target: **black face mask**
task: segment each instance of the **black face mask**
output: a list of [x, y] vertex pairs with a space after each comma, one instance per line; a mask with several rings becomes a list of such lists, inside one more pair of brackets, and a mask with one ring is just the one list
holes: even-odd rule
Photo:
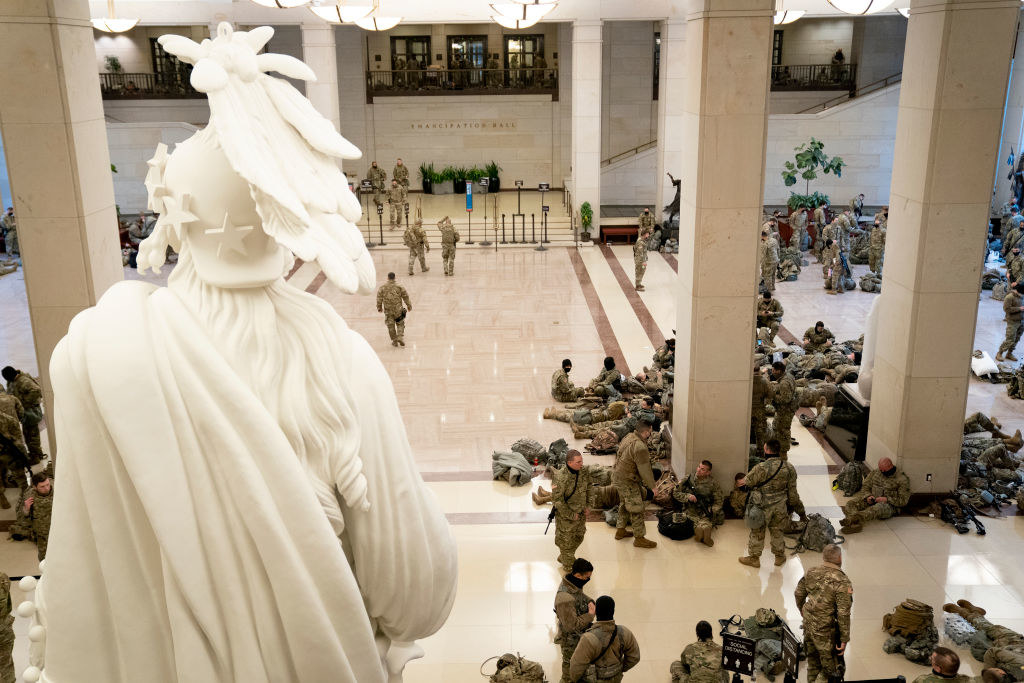
[[565, 366], [567, 367], [563, 367], [563, 369], [566, 373], [567, 374], [571, 371], [572, 367], [570, 366]]
[[896, 472], [897, 471], [895, 467], [893, 467], [888, 470], [884, 471], [882, 471], [883, 476], [889, 477], [893, 476]]
[[574, 468], [570, 465], [567, 462], [566, 466], [569, 471], [575, 473], [573, 474], [578, 474], [580, 470], [581, 469], [575, 468]]
[[570, 573], [566, 575], [566, 578], [570, 583], [578, 588], [582, 588], [585, 584], [589, 582], [589, 579], [578, 578], [574, 575]]

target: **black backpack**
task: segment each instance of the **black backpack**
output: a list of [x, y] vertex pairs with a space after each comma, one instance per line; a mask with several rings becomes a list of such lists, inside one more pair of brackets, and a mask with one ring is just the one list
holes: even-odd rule
[[667, 511], [658, 515], [658, 532], [672, 540], [686, 540], [693, 537], [695, 532], [693, 521], [687, 517], [682, 513], [675, 513]]

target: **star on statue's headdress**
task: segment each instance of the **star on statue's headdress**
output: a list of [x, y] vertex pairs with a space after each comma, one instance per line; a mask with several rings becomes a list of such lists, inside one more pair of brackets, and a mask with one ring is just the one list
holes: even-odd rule
[[[359, 159], [362, 153], [338, 133], [331, 122], [314, 109], [311, 103], [288, 82], [265, 73], [273, 70], [287, 77], [309, 81], [316, 80], [313, 71], [301, 61], [283, 54], [258, 54], [275, 32], [266, 26], [247, 31], [235, 31], [226, 23], [219, 24], [215, 37], [197, 43], [181, 35], [162, 35], [158, 42], [171, 54], [194, 66], [190, 80], [194, 89], [207, 94], [211, 111], [208, 127], [233, 170], [247, 182], [265, 233], [304, 261], [316, 261], [333, 283], [346, 292], [370, 291], [376, 282], [374, 268], [356, 223], [362, 211], [335, 159]], [[164, 155], [159, 147], [146, 180], [152, 210], [162, 209], [174, 189], [163, 186]], [[156, 240], [174, 239], [163, 230]]]

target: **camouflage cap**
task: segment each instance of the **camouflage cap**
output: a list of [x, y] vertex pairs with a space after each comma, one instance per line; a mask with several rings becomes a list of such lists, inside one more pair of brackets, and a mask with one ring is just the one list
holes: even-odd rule
[[778, 618], [774, 610], [767, 608], [759, 608], [755, 614], [755, 620], [759, 626], [766, 627], [773, 625]]

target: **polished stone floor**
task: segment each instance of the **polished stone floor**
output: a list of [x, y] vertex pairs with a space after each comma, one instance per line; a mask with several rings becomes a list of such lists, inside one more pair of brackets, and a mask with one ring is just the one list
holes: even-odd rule
[[[408, 277], [406, 255], [397, 251], [375, 250], [379, 282], [393, 269], [409, 290], [413, 305], [406, 331], [407, 348], [392, 348], [372, 297], [346, 297], [324, 281], [312, 264], [302, 264], [289, 282], [323, 297], [376, 348], [390, 373], [419, 468], [451, 521], [460, 552], [458, 595], [452, 615], [440, 632], [421, 642], [428, 656], [409, 665], [405, 680], [411, 683], [476, 681], [483, 660], [510, 650], [543, 663], [553, 681], [559, 679], [551, 602], [559, 581], [552, 536], [543, 536], [546, 511], [532, 506], [529, 487], [515, 488], [490, 480], [490, 453], [525, 435], [546, 443], [563, 436], [579, 449], [563, 423], [542, 420], [552, 371], [565, 356], [573, 358], [576, 383], [586, 383], [608, 354], [633, 373], [649, 362], [653, 350], [675, 326], [674, 257], [652, 253], [642, 294], [631, 289], [633, 270], [631, 247], [590, 247], [582, 249], [459, 249], [454, 278], [442, 276], [439, 250], [430, 253], [430, 272]], [[735, 561], [745, 550], [746, 529], [733, 520], [717, 531], [714, 548], [662, 539], [649, 522], [649, 537], [659, 541], [658, 549], [643, 551], [613, 539], [613, 530], [602, 522], [590, 523], [580, 554], [597, 565], [588, 593], [615, 597], [618, 620], [636, 633], [643, 657], [626, 681], [668, 681], [668, 665], [693, 638], [695, 621], [751, 614], [760, 606], [773, 607], [795, 628], [800, 626], [792, 591], [805, 569], [820, 562], [813, 554], [798, 555], [783, 567], [744, 568]], [[920, 675], [927, 669], [882, 652], [881, 616], [911, 596], [936, 606], [964, 596], [986, 607], [994, 621], [1024, 631], [1024, 516], [986, 521], [988, 536], [959, 535], [936, 520], [907, 516], [873, 525], [845, 543], [845, 566], [855, 586], [852, 641], [847, 655], [849, 679]], [[841, 338], [858, 336], [875, 295], [857, 291], [838, 297], [824, 295], [816, 267], [810, 266], [796, 283], [779, 283], [777, 295], [787, 309], [783, 324], [796, 335], [821, 318]], [[805, 505], [838, 520], [842, 499], [831, 491], [828, 466], [834, 464], [805, 430], [793, 425], [800, 444], [791, 451]], [[0, 278], [0, 298], [8, 323], [0, 328], [0, 352], [24, 369], [35, 372], [21, 273]], [[968, 410], [989, 410], [1009, 428], [1024, 427], [1024, 403], [1005, 398], [1005, 386], [971, 380]], [[980, 307], [976, 345], [993, 353], [1002, 337], [1001, 307], [984, 293]], [[13, 576], [30, 570], [35, 551], [28, 543], [0, 542], [0, 567]], [[980, 665], [962, 648], [963, 672], [979, 673]], [[27, 641], [19, 636], [15, 653], [22, 669]], [[15, 631], [23, 637], [28, 621], [18, 618]]]

